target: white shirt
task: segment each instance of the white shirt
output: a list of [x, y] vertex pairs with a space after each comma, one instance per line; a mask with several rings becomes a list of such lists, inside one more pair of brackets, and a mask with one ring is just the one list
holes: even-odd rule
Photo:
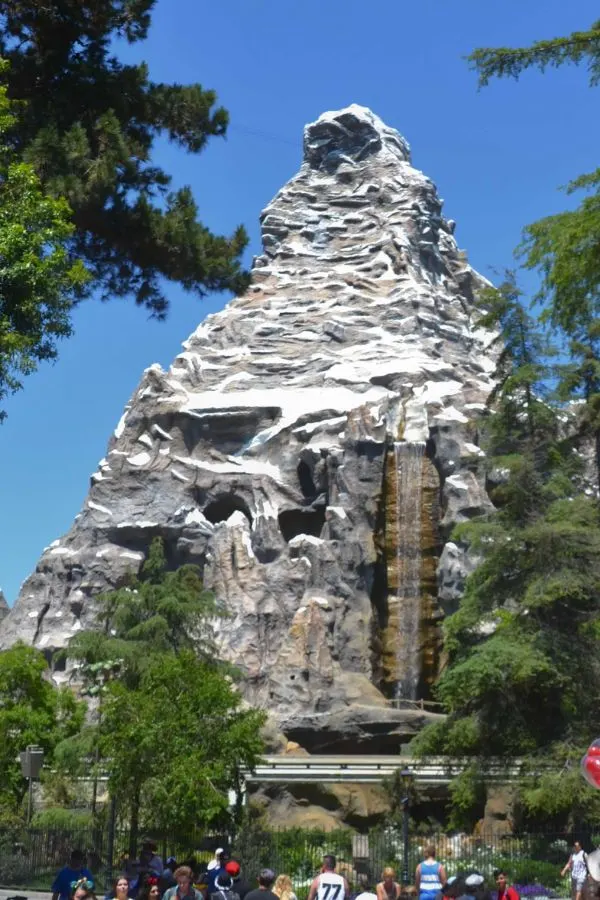
[[318, 878], [318, 884], [316, 900], [345, 900], [345, 891], [344, 878], [340, 875], [334, 872], [324, 872]]
[[587, 857], [584, 851], [581, 850], [577, 853], [573, 853], [571, 856], [572, 868], [571, 870], [572, 878], [577, 881], [586, 879], [587, 873], [587, 865], [586, 861]]

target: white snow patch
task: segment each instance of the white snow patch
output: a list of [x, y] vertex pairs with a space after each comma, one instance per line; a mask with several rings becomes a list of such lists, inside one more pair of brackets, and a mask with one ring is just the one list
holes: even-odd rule
[[170, 441], [172, 440], [172, 436], [158, 425], [159, 424], [154, 424], [151, 429], [153, 433], [161, 439]]
[[346, 511], [343, 507], [337, 506], [327, 506], [327, 511], [333, 513], [343, 520], [348, 518]]
[[157, 527], [159, 523], [148, 520], [140, 520], [136, 522], [128, 521], [117, 523], [116, 528], [125, 528], [129, 527], [138, 528], [150, 528]]
[[124, 551], [120, 553], [120, 557], [130, 559], [137, 561], [141, 561], [144, 557], [144, 553], [138, 553], [131, 551]]
[[112, 516], [112, 511], [102, 505], [98, 504], [91, 500], [87, 500], [87, 504], [89, 508], [105, 514], [111, 516]]
[[455, 421], [463, 424], [468, 423], [469, 419], [462, 413], [453, 406], [450, 406], [445, 408], [439, 413], [433, 416], [434, 419], [444, 421]]
[[212, 522], [210, 524], [201, 511], [196, 508], [187, 511], [187, 513], [184, 520], [186, 525], [197, 524], [205, 526], [210, 526], [210, 530], [213, 531]]
[[175, 456], [174, 460], [186, 466], [214, 472], [220, 474], [234, 474], [243, 473], [255, 475], [265, 475], [279, 481], [281, 480], [281, 474], [280, 469], [270, 463], [252, 459], [240, 459], [223, 463], [205, 461], [184, 457]]
[[37, 618], [38, 614], [38, 612], [36, 611], [32, 611], [28, 613], [28, 617], [31, 618]]
[[462, 478], [459, 473], [446, 477], [446, 484], [450, 484], [451, 486], [460, 490], [469, 490], [469, 486]]
[[478, 456], [483, 457], [485, 456], [485, 452], [478, 446], [468, 442], [465, 442], [464, 447], [469, 454]]
[[77, 552], [66, 547], [55, 547], [50, 550], [50, 554], [55, 555], [72, 555]]
[[152, 450], [153, 445], [153, 441], [151, 437], [148, 433], [149, 432], [145, 432], [137, 438], [137, 441]]
[[141, 466], [145, 465], [150, 461], [151, 457], [149, 453], [145, 451], [139, 453], [132, 456], [127, 456], [127, 461], [132, 465], [137, 466]]
[[288, 546], [293, 547], [300, 546], [307, 543], [315, 545], [319, 545], [323, 543], [323, 539], [307, 534], [302, 533], [297, 535], [289, 541]]
[[181, 473], [177, 470], [171, 467], [170, 472], [171, 474], [175, 479], [185, 483], [189, 481], [189, 479], [187, 478]]
[[462, 393], [463, 387], [463, 383], [452, 380], [438, 382], [428, 381], [414, 394], [419, 396], [422, 403], [427, 405], [441, 402], [446, 397]]
[[317, 431], [333, 428], [345, 424], [347, 419], [346, 415], [338, 417], [331, 418], [308, 423], [297, 428], [293, 429], [293, 433], [310, 435]]
[[114, 431], [114, 435], [117, 439], [121, 437], [124, 431], [125, 427], [127, 414], [129, 410], [126, 409], [119, 421]]

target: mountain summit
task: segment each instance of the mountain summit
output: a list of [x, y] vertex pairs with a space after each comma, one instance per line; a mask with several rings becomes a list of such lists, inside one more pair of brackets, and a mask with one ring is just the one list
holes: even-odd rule
[[94, 595], [117, 585], [128, 570], [139, 568], [153, 536], [162, 535], [171, 565], [193, 562], [201, 567], [205, 582], [225, 603], [231, 615], [217, 626], [222, 655], [242, 669], [247, 699], [269, 710], [278, 730], [310, 750], [395, 751], [429, 715], [420, 708], [440, 665], [440, 622], [458, 599], [469, 564], [463, 548], [448, 540], [452, 525], [489, 508], [473, 416], [491, 391], [491, 335], [476, 329], [473, 298], [486, 281], [473, 270], [454, 239], [454, 223], [445, 217], [434, 183], [411, 165], [408, 142], [366, 108], [354, 106], [325, 114], [305, 128], [303, 165], [261, 214], [263, 253], [254, 260], [250, 289], [197, 327], [166, 373], [156, 364], [145, 371], [92, 478], [88, 496], [70, 531], [47, 548], [0, 629], [3, 647], [20, 638], [51, 654], [94, 617]]

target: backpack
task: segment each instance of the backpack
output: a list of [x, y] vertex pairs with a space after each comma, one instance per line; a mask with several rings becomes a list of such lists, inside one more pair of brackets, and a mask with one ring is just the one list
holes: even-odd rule
[[236, 892], [231, 889], [225, 888], [219, 888], [212, 892], [210, 896], [210, 900], [240, 900], [239, 896]]

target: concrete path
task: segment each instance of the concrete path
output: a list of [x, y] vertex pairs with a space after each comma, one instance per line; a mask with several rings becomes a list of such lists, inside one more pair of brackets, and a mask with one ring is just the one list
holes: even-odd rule
[[25, 897], [29, 900], [51, 900], [51, 892], [46, 892], [32, 891], [24, 889], [10, 889], [0, 888], [0, 900], [7, 900], [7, 898], [17, 896]]

